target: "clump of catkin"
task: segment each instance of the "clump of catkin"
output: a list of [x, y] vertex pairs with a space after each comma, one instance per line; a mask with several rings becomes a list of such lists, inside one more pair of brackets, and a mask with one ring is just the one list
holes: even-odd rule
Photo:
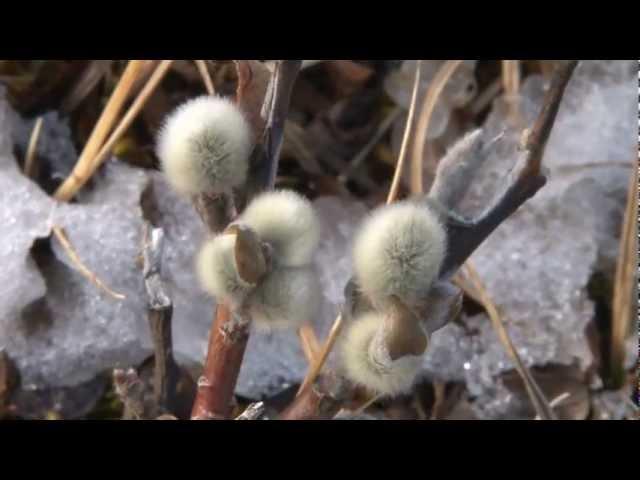
[[372, 310], [357, 315], [347, 330], [341, 343], [342, 365], [345, 376], [357, 385], [361, 385], [379, 394], [392, 396], [406, 392], [412, 387], [420, 371], [428, 337], [415, 313], [423, 310], [430, 290], [438, 276], [446, 253], [446, 232], [437, 212], [428, 205], [404, 201], [378, 208], [367, 217], [357, 232], [353, 248], [354, 272], [357, 286], [369, 301]]
[[185, 102], [169, 115], [158, 135], [157, 152], [162, 168], [170, 185], [178, 192], [184, 195], [195, 195], [205, 193], [214, 194], [228, 191], [243, 184], [246, 180], [248, 166], [252, 145], [251, 129], [239, 107], [229, 100], [218, 96], [202, 96]]
[[385, 349], [384, 338], [379, 338], [384, 336], [384, 315], [374, 310], [363, 314], [356, 318], [347, 329], [341, 343], [341, 352], [343, 372], [347, 378], [357, 385], [363, 386], [377, 394], [392, 396], [407, 392], [411, 389], [420, 371], [423, 361], [421, 355], [405, 355], [396, 359], [391, 359]]
[[404, 201], [378, 208], [366, 219], [356, 234], [353, 251], [355, 277], [360, 288], [375, 306], [384, 309], [390, 297], [394, 295], [409, 307], [419, 305], [437, 277], [446, 252], [446, 233], [436, 214], [426, 206]]
[[198, 257], [197, 270], [202, 286], [219, 301], [236, 308], [241, 307], [246, 308], [257, 328], [268, 329], [294, 328], [312, 320], [320, 305], [320, 288], [316, 273], [311, 265], [312, 257], [319, 241], [319, 222], [309, 201], [292, 191], [274, 191], [260, 194], [249, 204], [237, 222], [255, 233], [262, 242], [270, 247], [265, 250], [270, 252], [270, 269], [255, 285], [251, 285], [241, 279], [234, 254], [236, 236], [232, 233], [222, 233], [205, 243]]

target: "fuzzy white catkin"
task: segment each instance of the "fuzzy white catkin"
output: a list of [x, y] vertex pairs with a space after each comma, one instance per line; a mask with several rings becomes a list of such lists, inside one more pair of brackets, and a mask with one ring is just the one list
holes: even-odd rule
[[217, 302], [236, 307], [240, 305], [252, 290], [252, 286], [242, 280], [239, 276], [236, 265], [234, 252], [236, 236], [231, 234], [220, 234], [209, 240], [203, 245], [196, 259], [196, 272], [202, 287], [210, 294], [215, 297]]
[[193, 195], [203, 193], [219, 193], [243, 184], [246, 179], [252, 143], [250, 126], [239, 108], [232, 101], [216, 96], [202, 96], [185, 102], [169, 115], [158, 136], [157, 153], [169, 184], [178, 192], [185, 195]]
[[250, 203], [242, 214], [239, 220], [247, 224], [258, 234], [262, 241], [269, 243], [274, 251], [275, 262], [283, 266], [302, 266], [310, 263], [319, 241], [320, 227], [316, 214], [310, 202], [302, 196], [292, 191], [280, 190], [260, 194]]
[[265, 330], [296, 328], [307, 322], [313, 322], [320, 306], [321, 296], [321, 289], [317, 274], [312, 267], [281, 267], [275, 269], [263, 280], [249, 297], [247, 302], [252, 320], [258, 329]]
[[377, 208], [363, 223], [356, 234], [353, 250], [355, 276], [360, 287], [375, 306], [385, 307], [391, 295], [395, 295], [408, 306], [417, 306], [424, 300], [429, 288], [436, 279], [445, 256], [446, 246], [446, 233], [436, 214], [427, 207], [408, 202], [401, 202]]
[[388, 365], [379, 365], [371, 359], [371, 345], [377, 332], [381, 329], [384, 321], [384, 316], [380, 313], [373, 311], [357, 317], [349, 327], [341, 341], [341, 359], [343, 372], [346, 378], [355, 384], [360, 385], [378, 394], [393, 396], [408, 392], [414, 384], [422, 365], [422, 357], [411, 355], [401, 357], [393, 361], [389, 360]]

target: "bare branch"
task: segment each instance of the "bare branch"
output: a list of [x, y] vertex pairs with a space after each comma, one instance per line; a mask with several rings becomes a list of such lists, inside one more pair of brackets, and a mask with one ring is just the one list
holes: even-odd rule
[[449, 249], [441, 270], [441, 277], [447, 277], [458, 269], [497, 227], [546, 184], [546, 177], [541, 171], [541, 160], [549, 137], [566, 87], [577, 64], [577, 61], [571, 61], [559, 69], [552, 80], [551, 85], [547, 93], [540, 112], [529, 135], [526, 146], [528, 152], [514, 180], [488, 211], [479, 220], [472, 222], [463, 222], [456, 218], [450, 216], [447, 220], [447, 227], [449, 239]]
[[148, 301], [148, 320], [154, 347], [154, 377], [153, 381], [154, 393], [154, 404], [158, 415], [169, 412], [175, 413], [177, 409], [177, 393], [180, 371], [173, 355], [172, 328], [172, 318], [173, 306], [171, 300], [167, 294], [161, 276], [161, 265], [164, 235], [161, 228], [152, 228], [148, 223], [145, 228], [143, 251], [144, 268], [143, 272]]

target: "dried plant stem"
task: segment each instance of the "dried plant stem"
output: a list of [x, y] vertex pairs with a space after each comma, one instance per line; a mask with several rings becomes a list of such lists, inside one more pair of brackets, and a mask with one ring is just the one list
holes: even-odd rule
[[66, 114], [68, 114], [77, 108], [80, 103], [88, 96], [104, 77], [111, 67], [113, 60], [92, 60], [85, 70], [61, 103], [60, 110]]
[[440, 416], [440, 412], [444, 403], [445, 399], [446, 384], [443, 382], [437, 381], [433, 382], [434, 392], [434, 402], [431, 413], [430, 420], [437, 420]]
[[503, 87], [502, 80], [498, 78], [486, 87], [483, 92], [479, 94], [469, 107], [469, 110], [473, 116], [477, 115], [489, 106], [489, 105], [498, 95], [501, 91]]
[[165, 289], [161, 276], [161, 268], [163, 245], [163, 230], [159, 228], [153, 228], [147, 223], [145, 229], [143, 247], [143, 273], [145, 286], [147, 294], [148, 320], [154, 347], [154, 405], [156, 409], [154, 416], [169, 412], [175, 413], [178, 409], [176, 404], [177, 392], [180, 371], [173, 354], [172, 323], [173, 304]]
[[127, 297], [114, 291], [107, 286], [82, 262], [62, 228], [58, 226], [53, 226], [52, 231], [71, 260], [76, 267], [78, 271], [97, 287], [116, 299], [123, 300]]
[[628, 189], [627, 201], [623, 223], [618, 258], [615, 275], [612, 314], [611, 348], [610, 369], [615, 386], [621, 386], [624, 381], [625, 343], [632, 317], [632, 304], [638, 300], [634, 298], [634, 284], [637, 265], [638, 239], [637, 223], [638, 219], [638, 166], [634, 165]]
[[320, 352], [320, 346], [316, 335], [312, 325], [310, 324], [305, 324], [297, 331], [300, 339], [303, 352], [309, 364], [312, 365], [316, 360]]
[[365, 410], [371, 406], [377, 401], [383, 397], [383, 394], [375, 394], [377, 395], [373, 395], [370, 399], [366, 400], [363, 404], [356, 409], [354, 411], [355, 414], [362, 414]]
[[93, 160], [92, 166], [94, 172], [106, 158], [115, 145], [130, 126], [164, 77], [173, 62], [172, 60], [163, 60], [158, 66], [125, 114], [107, 141]]
[[540, 417], [546, 420], [555, 420], [557, 419], [548, 401], [526, 366], [525, 366], [513, 344], [496, 305], [494, 304], [475, 269], [470, 262], [466, 262], [464, 270], [480, 300], [487, 312], [494, 328], [501, 342], [514, 362], [517, 371], [524, 383], [527, 392], [536, 411]]
[[210, 95], [214, 95], [215, 91], [211, 77], [205, 61], [203, 60], [194, 60], [196, 66], [201, 76], [207, 92]]
[[43, 121], [42, 117], [38, 117], [35, 123], [31, 133], [29, 142], [25, 158], [24, 167], [24, 175], [30, 178], [34, 176], [34, 170], [37, 148], [37, 144], [40, 134]]
[[505, 98], [508, 104], [510, 120], [515, 124], [519, 121], [518, 99], [518, 95], [520, 87], [520, 66], [518, 60], [502, 60], [502, 81], [505, 94]]
[[371, 151], [380, 141], [384, 135], [389, 129], [400, 115], [401, 111], [400, 107], [395, 106], [391, 111], [384, 119], [381, 123], [372, 137], [367, 143], [350, 162], [344, 172], [339, 175], [338, 179], [341, 183], [345, 183], [358, 168], [367, 157]]
[[314, 383], [326, 361], [326, 360], [334, 345], [343, 326], [343, 317], [340, 313], [333, 324], [327, 339], [318, 358], [312, 365], [301, 385], [298, 391], [297, 395], [300, 395], [306, 388]]
[[460, 60], [447, 60], [440, 68], [430, 84], [425, 96], [416, 129], [416, 134], [413, 145], [411, 168], [411, 194], [419, 194], [423, 193], [423, 175], [422, 166], [428, 129], [435, 106], [446, 84], [457, 68], [464, 61]]
[[54, 194], [54, 198], [60, 201], [69, 201], [86, 182], [93, 172], [93, 161], [96, 154], [111, 130], [114, 123], [129, 96], [135, 81], [143, 70], [144, 60], [130, 60], [91, 134], [71, 174]]
[[422, 61], [418, 59], [416, 67], [416, 71], [410, 106], [402, 142], [392, 182], [386, 202], [388, 204], [392, 203], [398, 196], [400, 181], [402, 174], [405, 158], [415, 114], [415, 112], [420, 81]]

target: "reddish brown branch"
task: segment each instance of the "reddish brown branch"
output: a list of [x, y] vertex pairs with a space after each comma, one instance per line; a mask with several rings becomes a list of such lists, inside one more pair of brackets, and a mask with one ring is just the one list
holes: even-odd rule
[[[199, 380], [196, 398], [192, 410], [191, 419], [227, 419], [231, 411], [233, 396], [249, 335], [249, 319], [241, 318], [224, 305], [218, 304], [209, 340], [208, 351], [202, 375]], [[300, 61], [280, 61], [269, 85], [273, 95], [265, 95], [263, 109], [267, 121], [262, 143], [257, 146], [259, 165], [263, 175], [256, 175], [258, 181], [254, 188], [248, 187], [251, 192], [273, 188], [284, 127], [284, 122], [289, 106], [290, 95], [300, 66]], [[230, 204], [223, 203], [221, 198], [211, 199], [200, 197], [196, 203], [197, 209], [204, 221], [210, 228], [214, 227], [218, 231], [233, 220], [235, 216], [235, 208], [230, 208]]]
[[234, 317], [226, 306], [218, 305], [213, 326], [209, 338], [208, 352], [202, 375], [198, 381], [198, 389], [192, 412], [192, 419], [222, 419], [227, 418], [231, 412], [233, 395], [249, 335], [249, 323], [241, 321]]

